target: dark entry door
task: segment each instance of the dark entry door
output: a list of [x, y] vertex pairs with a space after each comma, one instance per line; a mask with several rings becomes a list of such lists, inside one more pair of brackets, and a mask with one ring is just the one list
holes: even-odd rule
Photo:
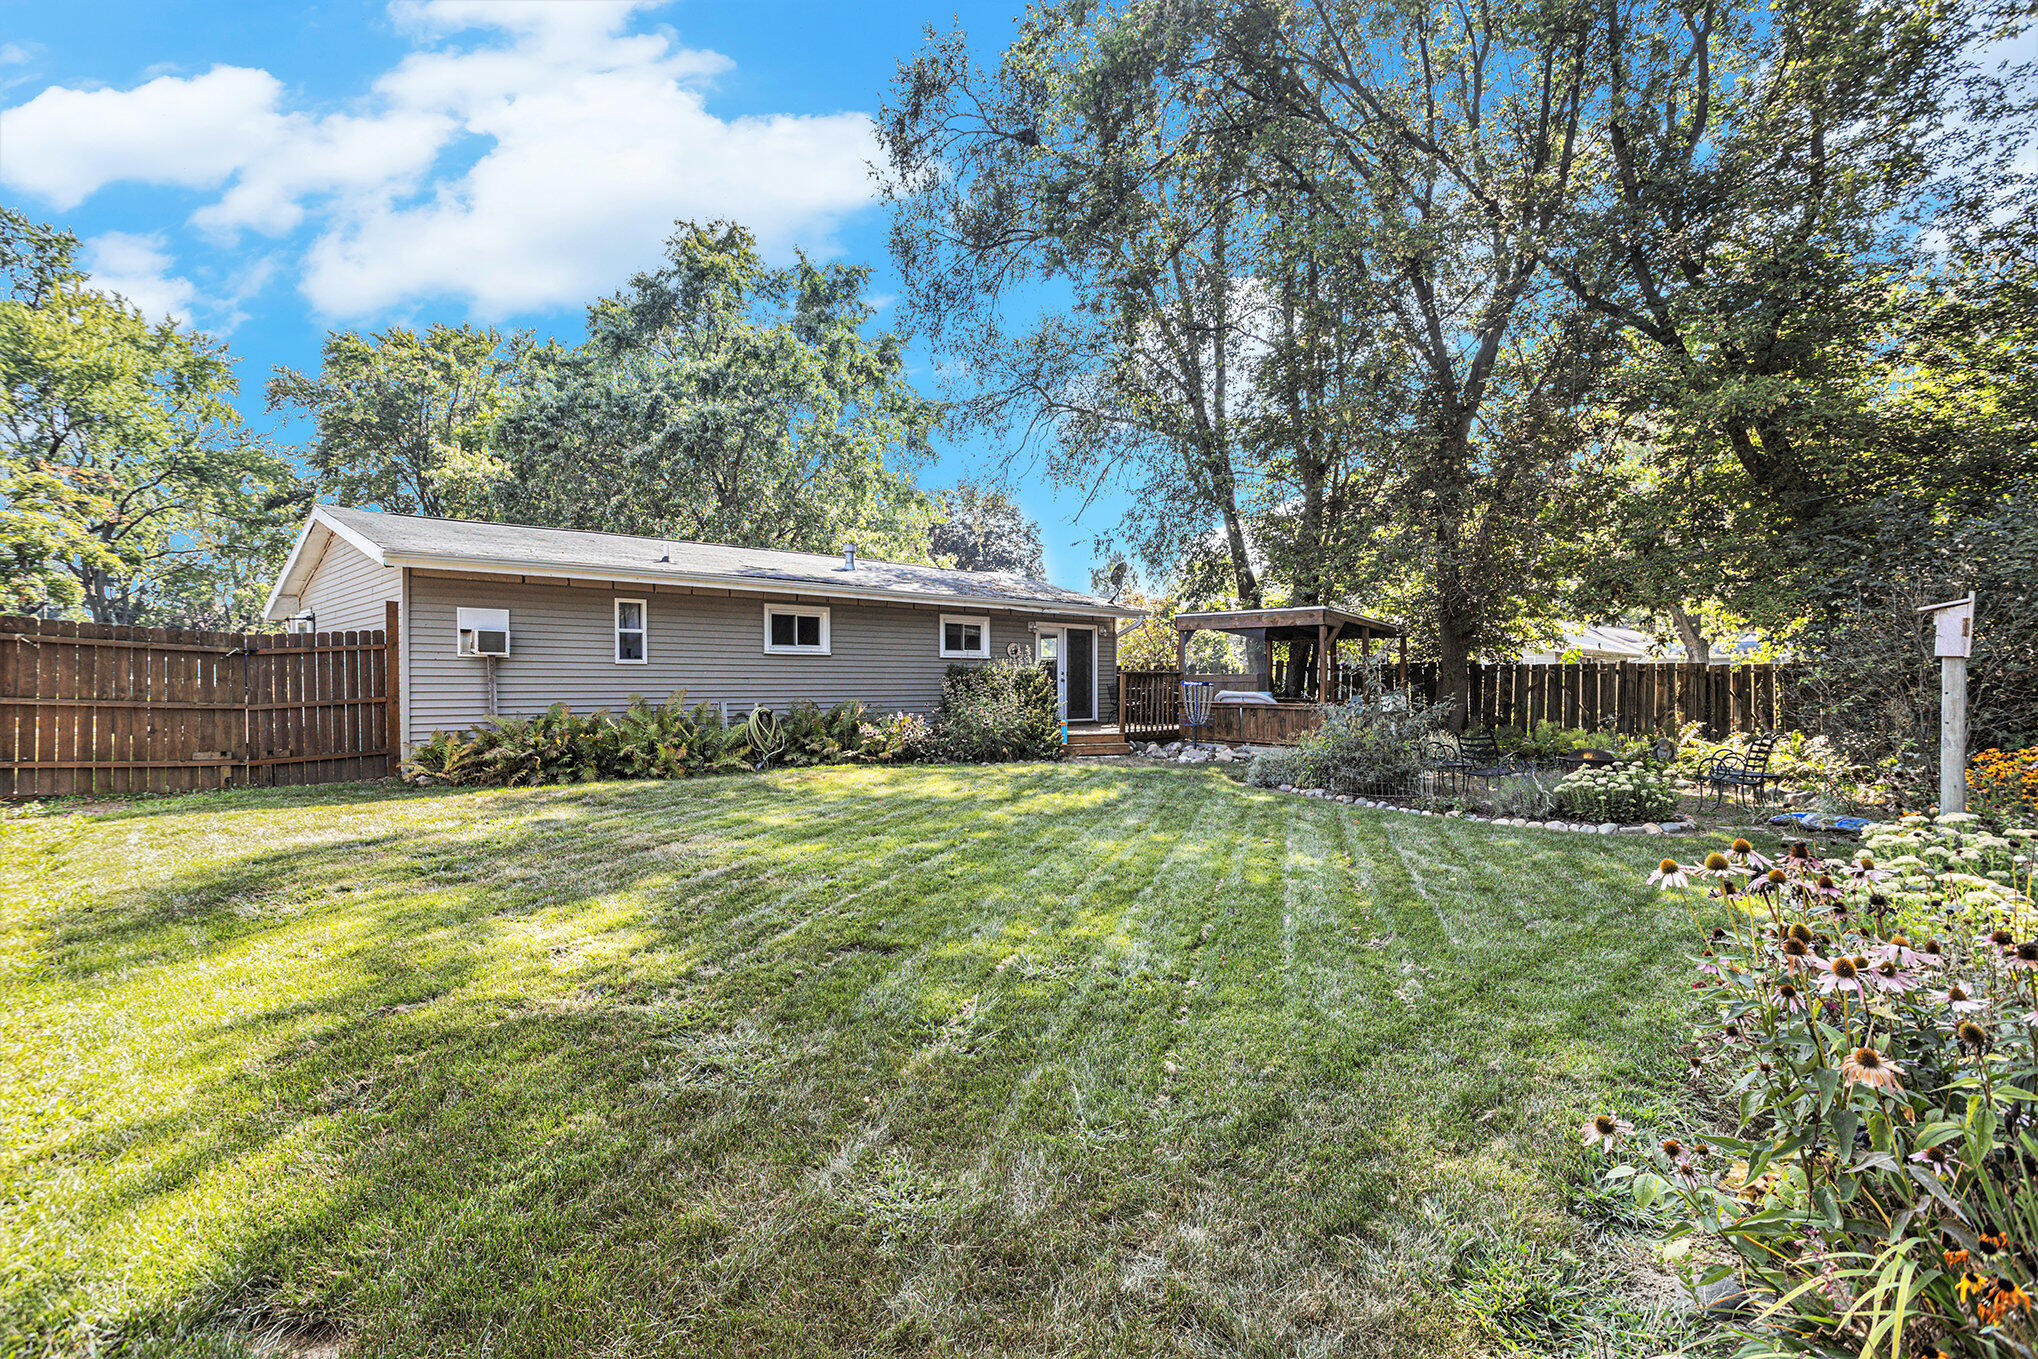
[[1066, 632], [1067, 699], [1067, 719], [1072, 722], [1095, 721], [1097, 716], [1095, 688], [1096, 660], [1096, 631], [1088, 628], [1069, 628]]

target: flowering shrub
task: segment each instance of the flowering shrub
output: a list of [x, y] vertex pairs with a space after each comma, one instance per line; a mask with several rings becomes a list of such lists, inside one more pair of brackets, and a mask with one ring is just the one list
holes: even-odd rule
[[1818, 860], [1801, 845], [1773, 864], [1744, 839], [1692, 866], [1665, 859], [1649, 881], [1711, 900], [1709, 937], [1696, 963], [1707, 1012], [1690, 1061], [1725, 1080], [1736, 1105], [1733, 1134], [1639, 1148], [1620, 1119], [1600, 1114], [1581, 1129], [1586, 1146], [1615, 1159], [1607, 1179], [1631, 1181], [1639, 1204], [1669, 1210], [1673, 1253], [1694, 1274], [1692, 1245], [1709, 1236], [1731, 1260], [1702, 1270], [1707, 1282], [1739, 1272], [1761, 1311], [1746, 1325], [1744, 1354], [2030, 1355], [2038, 1341], [2038, 1070], [2038, 942], [2030, 939], [2029, 867], [2017, 878], [2017, 838], [1982, 844], [1970, 817], [1909, 818], [1877, 838], [1902, 852], [1885, 861], [1871, 848], [1849, 862]]
[[1902, 928], [1930, 920], [1930, 914], [1948, 900], [1969, 908], [2001, 912], [2011, 929], [2038, 930], [2038, 912], [2032, 911], [2030, 876], [2032, 841], [2038, 833], [2015, 827], [2003, 835], [1989, 831], [1972, 813], [1949, 813], [1937, 817], [1915, 814], [1871, 828], [1863, 835], [1864, 843], [1891, 875], [1884, 888]]
[[1966, 777], [1972, 804], [1986, 816], [2003, 823], [2018, 823], [2038, 817], [2038, 747], [2028, 747], [2014, 752], [1991, 749], [1980, 752], [1971, 761]]
[[1607, 767], [1583, 767], [1569, 774], [1555, 787], [1554, 800], [1559, 813], [1578, 819], [1630, 823], [1662, 820], [1676, 811], [1676, 797], [1669, 778], [1638, 761]]
[[1063, 756], [1062, 733], [1054, 681], [1043, 668], [1001, 659], [984, 666], [953, 664], [946, 669], [942, 694], [931, 723], [931, 733], [918, 747], [927, 759], [957, 763], [1058, 759]]

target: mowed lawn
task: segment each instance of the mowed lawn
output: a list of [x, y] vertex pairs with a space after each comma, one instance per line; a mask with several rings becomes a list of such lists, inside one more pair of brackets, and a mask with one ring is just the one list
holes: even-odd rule
[[432, 793], [373, 787], [205, 796], [0, 823], [0, 1351], [225, 1355], [304, 1352], [339, 1342], [345, 1355], [1376, 1354], [1651, 1351], [1661, 1325], [1617, 1263], [1634, 1254], [1580, 1196], [1576, 1120], [1604, 1106], [1662, 1124], [1680, 1097], [1688, 921], [1639, 881], [1663, 844], [1373, 813], [1244, 787], [1208, 769], [839, 768], [678, 783]]

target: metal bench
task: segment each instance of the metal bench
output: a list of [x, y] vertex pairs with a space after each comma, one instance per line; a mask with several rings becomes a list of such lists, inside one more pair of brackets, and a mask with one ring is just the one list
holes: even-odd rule
[[1781, 783], [1781, 775], [1769, 772], [1772, 756], [1780, 738], [1773, 732], [1758, 737], [1742, 752], [1723, 752], [1715, 756], [1702, 774], [1700, 781], [1715, 797], [1715, 811], [1722, 810], [1730, 793], [1751, 804], [1763, 801], [1768, 785]]

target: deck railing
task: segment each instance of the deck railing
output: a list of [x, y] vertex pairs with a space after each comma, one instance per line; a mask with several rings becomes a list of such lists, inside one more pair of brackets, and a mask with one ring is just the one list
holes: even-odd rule
[[1118, 672], [1119, 690], [1119, 720], [1124, 739], [1173, 739], [1179, 734], [1180, 712], [1180, 673], [1173, 671], [1122, 671]]

